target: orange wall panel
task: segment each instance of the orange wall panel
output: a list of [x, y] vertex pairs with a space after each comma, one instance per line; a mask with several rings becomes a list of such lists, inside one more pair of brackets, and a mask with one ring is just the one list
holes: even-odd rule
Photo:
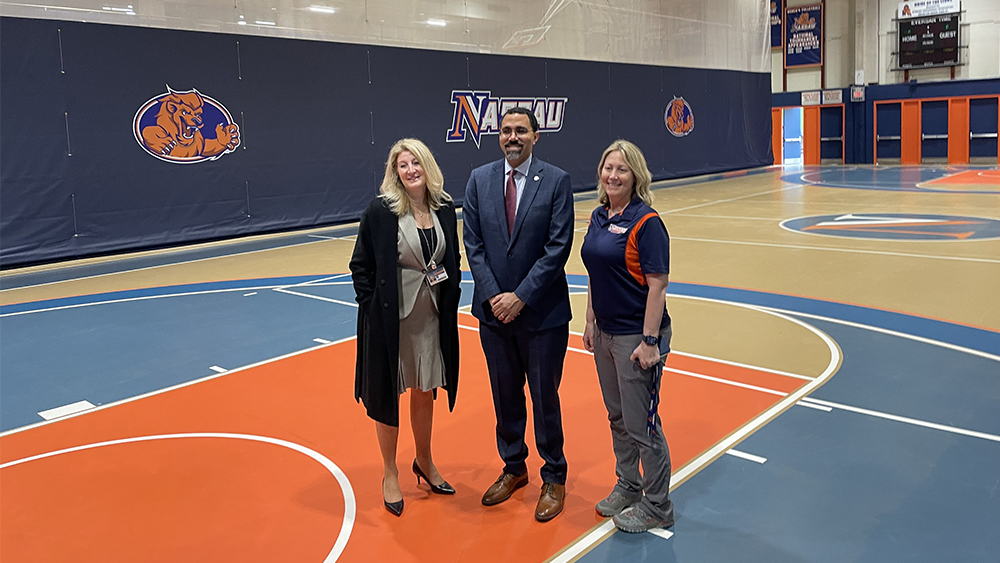
[[949, 100], [948, 123], [948, 164], [968, 164], [970, 160], [970, 151], [969, 147], [970, 135], [969, 98], [954, 98]]
[[902, 102], [901, 113], [901, 164], [921, 164], [921, 100], [908, 100]]
[[803, 164], [808, 165], [819, 165], [821, 162], [820, 108], [817, 106], [803, 107]]
[[782, 118], [782, 109], [778, 108], [772, 108], [772, 145], [774, 164], [781, 164], [783, 161], [783, 154], [782, 129], [783, 125]]

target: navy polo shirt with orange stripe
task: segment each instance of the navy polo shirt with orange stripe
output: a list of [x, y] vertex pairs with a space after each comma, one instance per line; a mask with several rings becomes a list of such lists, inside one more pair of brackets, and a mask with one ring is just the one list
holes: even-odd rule
[[[669, 273], [669, 236], [664, 224], [656, 211], [635, 197], [620, 214], [608, 218], [608, 207], [599, 207], [592, 213], [581, 251], [581, 256], [589, 274], [592, 305], [599, 330], [608, 334], [642, 334], [647, 298], [649, 288], [644, 277], [648, 274]], [[660, 329], [670, 324], [670, 318], [665, 308]]]

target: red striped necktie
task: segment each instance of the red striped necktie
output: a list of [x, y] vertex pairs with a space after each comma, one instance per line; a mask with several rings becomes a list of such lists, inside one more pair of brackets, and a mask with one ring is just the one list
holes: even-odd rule
[[512, 169], [509, 176], [506, 184], [505, 199], [505, 206], [508, 231], [508, 235], [512, 234], [514, 224], [516, 215], [517, 201], [517, 189], [515, 179], [516, 169]]

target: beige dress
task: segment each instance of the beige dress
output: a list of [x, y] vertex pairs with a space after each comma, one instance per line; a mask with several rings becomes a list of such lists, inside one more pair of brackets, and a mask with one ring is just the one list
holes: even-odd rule
[[[402, 393], [411, 388], [428, 391], [444, 385], [444, 364], [440, 341], [438, 302], [441, 285], [431, 286], [426, 278], [428, 267], [424, 260], [420, 238], [412, 212], [399, 218], [397, 240], [398, 259], [397, 266], [397, 285], [399, 289], [399, 371], [398, 392]], [[445, 254], [445, 242], [442, 229], [436, 213], [432, 212], [437, 243], [432, 253], [432, 261], [439, 266]]]

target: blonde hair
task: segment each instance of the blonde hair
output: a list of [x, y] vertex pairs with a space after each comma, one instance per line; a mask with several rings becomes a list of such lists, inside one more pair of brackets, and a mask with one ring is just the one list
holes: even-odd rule
[[609, 205], [609, 200], [605, 187], [601, 181], [601, 171], [609, 154], [615, 151], [619, 151], [634, 176], [634, 184], [632, 188], [632, 197], [638, 196], [646, 205], [652, 206], [653, 200], [650, 188], [652, 177], [647, 165], [646, 160], [642, 152], [635, 144], [623, 139], [617, 139], [603, 153], [597, 170], [598, 190], [598, 198], [601, 205]]
[[430, 150], [421, 140], [409, 138], [405, 138], [396, 142], [390, 150], [386, 165], [384, 177], [380, 187], [381, 197], [395, 215], [402, 216], [411, 212], [411, 203], [397, 171], [397, 162], [399, 155], [403, 152], [409, 152], [416, 158], [424, 173], [426, 180], [426, 186], [429, 209], [436, 210], [443, 206], [445, 202], [449, 202], [453, 199], [443, 188], [443, 175]]

